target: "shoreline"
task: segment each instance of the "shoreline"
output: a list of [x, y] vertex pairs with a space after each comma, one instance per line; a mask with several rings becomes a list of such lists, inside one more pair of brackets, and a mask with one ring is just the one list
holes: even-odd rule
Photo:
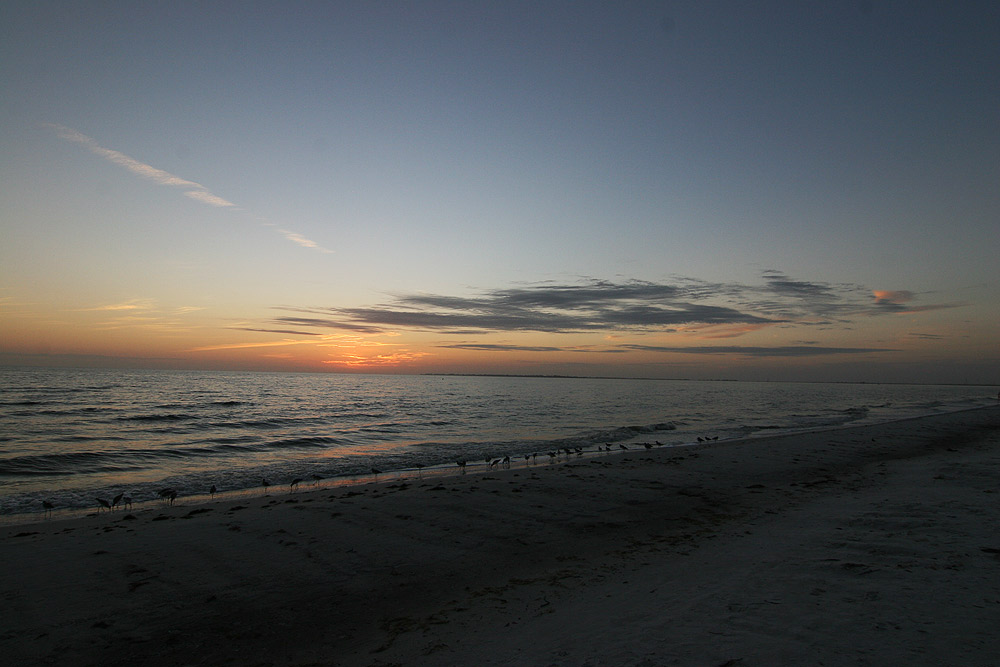
[[992, 635], [1000, 620], [1000, 543], [997, 535], [1000, 450], [1000, 407], [987, 407], [863, 426], [611, 453], [563, 462], [442, 476], [411, 472], [409, 478], [123, 513], [0, 527], [0, 593], [5, 597], [0, 648], [20, 664], [176, 664], [373, 665], [724, 664], [852, 664], [904, 660], [914, 664], [987, 664], [1000, 648]]
[[[295, 494], [399, 481], [411, 482], [414, 475], [419, 482], [423, 475], [447, 478], [469, 474], [483, 474], [496, 471], [482, 461], [470, 461], [465, 471], [452, 464], [441, 464], [424, 467], [387, 470], [378, 474], [345, 475], [318, 479], [303, 479], [299, 489], [287, 493]], [[695, 441], [655, 446], [655, 448], [671, 449], [732, 444], [741, 444], [781, 437], [840, 432], [939, 416], [990, 409], [996, 406], [978, 406], [943, 412], [898, 417], [889, 420], [862, 424], [849, 423], [833, 426], [773, 431], [761, 431], [742, 437], [702, 442]], [[48, 517], [44, 510], [30, 513], [0, 514], [0, 530], [7, 527], [27, 526], [54, 521], [67, 521], [99, 516], [102, 512], [92, 507], [57, 508]], [[212, 506], [222, 503], [233, 503], [269, 495], [263, 487], [248, 487], [218, 492], [216, 498], [207, 493], [180, 497], [175, 506], [191, 507]], [[612, 451], [584, 450], [581, 458], [604, 457], [628, 453], [618, 448], [619, 443], [636, 448], [654, 436], [643, 434], [628, 440], [614, 443]], [[532, 469], [536, 466], [562, 464], [577, 460], [575, 456], [561, 454], [559, 458], [552, 462], [542, 459], [526, 464], [522, 458], [513, 459], [509, 469]], [[168, 505], [164, 500], [150, 499], [135, 503], [136, 509], [128, 510], [133, 513], [154, 511]], [[280, 496], [286, 484], [274, 484], [274, 496]], [[123, 508], [111, 513], [127, 511]]]

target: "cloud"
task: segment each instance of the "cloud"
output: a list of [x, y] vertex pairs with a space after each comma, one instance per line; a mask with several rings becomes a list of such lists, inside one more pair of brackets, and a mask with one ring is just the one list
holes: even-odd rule
[[[346, 308], [287, 308], [311, 316], [275, 318], [275, 324], [344, 329], [376, 334], [394, 329], [424, 330], [452, 334], [508, 332], [575, 333], [586, 332], [682, 332], [705, 338], [733, 338], [770, 326], [845, 324], [852, 317], [871, 316], [900, 311], [899, 300], [914, 298], [910, 291], [882, 292], [881, 305], [872, 309], [871, 292], [857, 285], [836, 285], [796, 280], [773, 270], [764, 273], [764, 284], [753, 286], [731, 283], [708, 283], [683, 277], [670, 284], [635, 280], [619, 282], [591, 279], [578, 284], [545, 283], [484, 291], [468, 296], [440, 294], [398, 294], [387, 304]], [[941, 304], [906, 308], [907, 312], [953, 307], [960, 304]]]
[[776, 271], [770, 270], [764, 272], [764, 278], [767, 282], [767, 288], [779, 295], [812, 301], [826, 301], [835, 300], [839, 297], [837, 291], [829, 284], [792, 280], [786, 275]]
[[311, 344], [315, 342], [311, 340], [302, 341], [300, 340], [283, 340], [281, 341], [235, 343], [204, 346], [193, 348], [187, 351], [193, 352], [212, 351], [232, 349], [256, 348], [267, 347], [275, 347], [295, 345], [299, 345], [309, 343]]
[[876, 300], [876, 305], [891, 304], [900, 304], [912, 301], [915, 297], [913, 292], [905, 290], [894, 291], [880, 290], [873, 290], [873, 294]]
[[912, 291], [902, 290], [891, 291], [885, 290], [873, 290], [872, 294], [875, 299], [875, 312], [905, 314], [909, 314], [961, 307], [968, 304], [962, 303], [953, 303], [931, 304], [920, 306], [907, 306], [906, 304], [916, 299], [916, 295]]
[[864, 354], [882, 352], [894, 352], [899, 350], [888, 348], [853, 348], [806, 346], [777, 346], [773, 347], [729, 346], [676, 347], [640, 345], [622, 345], [626, 349], [641, 351], [709, 355], [736, 355], [756, 357], [801, 357], [846, 354]]
[[388, 367], [397, 366], [408, 363], [429, 355], [429, 353], [421, 352], [411, 352], [407, 350], [402, 350], [396, 352], [366, 356], [362, 355], [345, 355], [338, 359], [325, 360], [321, 363], [334, 366], [353, 367]]
[[501, 331], [529, 331], [551, 333], [626, 330], [636, 331], [657, 330], [689, 323], [770, 325], [781, 321], [746, 313], [727, 306], [692, 302], [684, 298], [690, 295], [686, 287], [638, 281], [620, 283], [592, 280], [582, 285], [540, 285], [487, 291], [472, 297], [425, 294], [397, 295], [391, 304], [368, 307], [312, 309], [308, 312], [328, 316], [323, 318], [278, 318], [279, 322], [338, 328], [367, 328], [380, 331], [386, 328], [402, 328], [466, 334]]
[[538, 352], [553, 352], [570, 351], [572, 348], [565, 348], [550, 346], [534, 346], [507, 344], [481, 344], [470, 343], [466, 344], [459, 344], [439, 345], [438, 348], [475, 350], [482, 351], [515, 351]]
[[566, 347], [552, 346], [536, 346], [508, 344], [466, 343], [460, 344], [448, 344], [438, 345], [437, 348], [454, 349], [462, 349], [484, 351], [498, 351], [551, 352], [598, 353], [605, 354], [610, 353], [614, 354], [627, 352], [627, 350], [613, 348], [609, 349], [590, 346], [570, 346]]
[[250, 328], [248, 327], [229, 327], [229, 329], [253, 332], [266, 333], [271, 333], [289, 335], [316, 336], [322, 336], [323, 334], [315, 332], [308, 332], [292, 330], [278, 329]]
[[382, 333], [382, 329], [371, 325], [348, 322], [326, 318], [309, 318], [284, 316], [275, 318], [271, 321], [281, 324], [290, 324], [296, 326], [315, 327], [341, 329], [370, 334]]
[[919, 333], [915, 332], [907, 334], [910, 338], [916, 338], [922, 340], [932, 340], [930, 341], [944, 340], [947, 338], [943, 335], [924, 333]]
[[[137, 160], [123, 153], [103, 147], [93, 139], [71, 128], [56, 124], [46, 123], [43, 126], [53, 129], [60, 138], [83, 146], [93, 153], [141, 177], [152, 181], [160, 185], [183, 188], [186, 197], [213, 207], [242, 211], [237, 205], [213, 193], [206, 187], [196, 182], [185, 179]], [[327, 253], [333, 252], [295, 232], [280, 228], [273, 224], [262, 220], [261, 224], [274, 228], [288, 240], [301, 246]]]
[[314, 241], [310, 240], [295, 232], [279, 228], [278, 231], [287, 239], [303, 247], [314, 249], [324, 253], [331, 254], [334, 252], [333, 251], [322, 247]]
[[125, 302], [113, 304], [107, 304], [90, 308], [78, 309], [81, 311], [148, 311], [155, 308], [155, 303], [149, 299], [133, 299]]
[[235, 207], [235, 204], [213, 194], [200, 184], [174, 175], [134, 159], [120, 152], [103, 147], [91, 138], [71, 128], [55, 124], [44, 124], [48, 127], [54, 129], [60, 138], [82, 145], [93, 153], [138, 175], [161, 185], [188, 188], [184, 195], [210, 205], [220, 207]]
[[205, 190], [193, 190], [183, 193], [188, 197], [211, 206], [222, 207], [234, 207], [234, 204]]

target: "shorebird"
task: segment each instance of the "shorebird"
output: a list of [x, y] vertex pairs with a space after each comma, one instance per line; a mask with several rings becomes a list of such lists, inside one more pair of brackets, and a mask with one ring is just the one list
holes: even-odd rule
[[297, 488], [301, 481], [304, 481], [300, 478], [295, 478], [290, 484], [290, 493]]
[[466, 470], [467, 461], [465, 460], [458, 460], [460, 461], [456, 461], [456, 465], [460, 467], [462, 471], [462, 474], [465, 474]]
[[99, 505], [98, 508], [98, 512], [100, 512], [102, 507], [106, 509], [110, 512], [111, 508], [110, 502], [106, 500], [98, 497], [99, 498], [95, 498]]
[[377, 481], [378, 475], [382, 473], [382, 471], [376, 468], [372, 467], [371, 470], [372, 473], [375, 477]]
[[270, 483], [266, 478], [262, 478], [261, 482], [264, 490], [264, 493], [266, 496]]
[[214, 498], [214, 496], [217, 491], [216, 485], [212, 485], [209, 491], [212, 498]]
[[171, 506], [178, 495], [175, 489], [169, 488], [164, 488], [157, 492], [160, 497], [166, 500]]
[[120, 493], [112, 499], [112, 509], [118, 506], [124, 496], [124, 493]]
[[510, 455], [505, 455], [507, 456], [503, 457], [502, 462], [501, 462], [503, 466], [509, 468], [510, 466]]
[[644, 443], [644, 447], [648, 450], [652, 448], [653, 445], [650, 443]]
[[123, 499], [124, 507], [130, 510], [132, 509], [133, 503], [132, 498], [126, 495]]
[[620, 449], [623, 450], [627, 450], [629, 449], [626, 445], [622, 444], [619, 444]]
[[54, 507], [53, 503], [47, 500], [43, 500], [42, 503], [45, 517], [50, 517]]

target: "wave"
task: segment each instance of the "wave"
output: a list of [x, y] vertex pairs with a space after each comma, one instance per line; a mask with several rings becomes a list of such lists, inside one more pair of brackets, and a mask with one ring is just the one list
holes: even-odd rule
[[323, 448], [342, 443], [340, 439], [328, 436], [305, 436], [264, 442], [239, 443], [235, 442], [215, 442], [200, 446], [151, 448], [116, 451], [100, 451], [68, 452], [14, 457], [0, 461], [0, 476], [74, 475], [142, 469], [169, 459], [177, 460], [278, 450]]
[[170, 413], [168, 414], [145, 414], [116, 417], [116, 421], [155, 422], [160, 421], [171, 421], [194, 420], [198, 419], [195, 415]]

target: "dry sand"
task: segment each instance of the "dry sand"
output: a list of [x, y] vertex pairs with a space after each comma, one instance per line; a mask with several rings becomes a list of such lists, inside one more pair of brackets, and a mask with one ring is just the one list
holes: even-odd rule
[[360, 487], [300, 491], [197, 506], [184, 505], [3, 528], [0, 539], [0, 660], [12, 665], [545, 665], [987, 665], [1000, 663], [1000, 407], [866, 427], [673, 449], [663, 448], [534, 465], [444, 478], [416, 477]]

